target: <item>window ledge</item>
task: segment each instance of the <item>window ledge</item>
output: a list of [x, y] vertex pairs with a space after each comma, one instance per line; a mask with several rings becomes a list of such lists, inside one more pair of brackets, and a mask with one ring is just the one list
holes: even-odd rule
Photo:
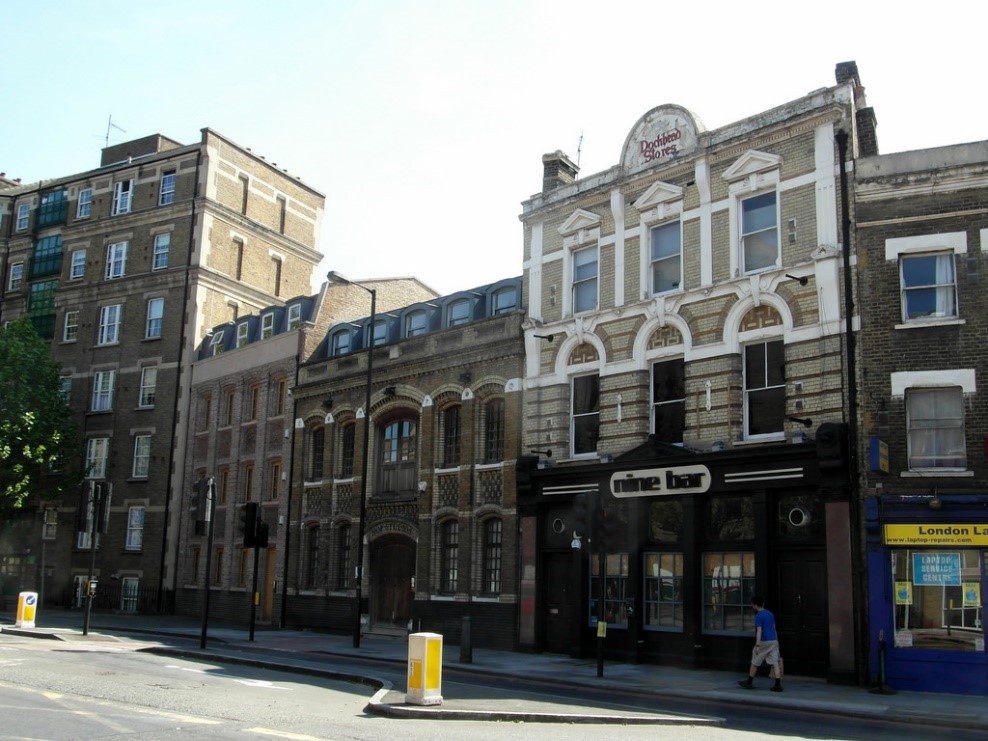
[[448, 602], [452, 602], [456, 601], [455, 596], [449, 595], [430, 595], [430, 600], [433, 601]]
[[471, 601], [477, 603], [500, 603], [500, 597], [496, 596], [474, 596]]
[[967, 324], [965, 319], [953, 317], [953, 318], [923, 320], [893, 325], [895, 330], [902, 330], [937, 327], [960, 325]]
[[974, 472], [969, 470], [947, 469], [919, 469], [915, 470], [903, 471], [899, 474], [901, 478], [932, 478], [936, 477], [943, 478], [951, 477], [949, 478], [974, 477]]
[[479, 471], [484, 470], [495, 470], [502, 469], [504, 466], [503, 460], [498, 462], [478, 464], [475, 466], [475, 470]]
[[731, 443], [733, 447], [742, 446], [748, 446], [762, 444], [772, 444], [785, 441], [785, 433], [780, 433], [778, 434], [755, 439], [736, 440]]

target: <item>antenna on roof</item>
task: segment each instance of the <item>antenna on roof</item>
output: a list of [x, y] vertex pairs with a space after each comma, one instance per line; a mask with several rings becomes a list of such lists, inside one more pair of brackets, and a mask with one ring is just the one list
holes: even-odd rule
[[108, 147], [108, 142], [111, 128], [116, 129], [126, 134], [126, 131], [112, 122], [112, 114], [110, 114], [108, 121], [107, 129], [105, 139], [105, 147]]
[[583, 130], [581, 132], [578, 143], [577, 151], [576, 164], [579, 169], [580, 163], [580, 159], [582, 148], [582, 143], [584, 136]]

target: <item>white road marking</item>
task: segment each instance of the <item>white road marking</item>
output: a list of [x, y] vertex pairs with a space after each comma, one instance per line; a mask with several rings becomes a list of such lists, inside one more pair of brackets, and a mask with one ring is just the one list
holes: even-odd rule
[[251, 680], [228, 676], [201, 669], [190, 667], [183, 667], [175, 665], [166, 665], [166, 668], [206, 675], [219, 679], [223, 679], [236, 682], [247, 686], [288, 691], [292, 688], [277, 686], [272, 682], [265, 680]]

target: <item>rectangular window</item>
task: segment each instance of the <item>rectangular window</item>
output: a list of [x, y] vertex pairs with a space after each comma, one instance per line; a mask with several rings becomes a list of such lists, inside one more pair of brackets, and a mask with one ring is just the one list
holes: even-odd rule
[[45, 507], [43, 515], [43, 524], [42, 539], [48, 541], [56, 540], [58, 520], [58, 507]]
[[222, 582], [224, 550], [223, 546], [218, 546], [215, 548], [214, 559], [214, 569], [212, 577], [212, 586], [220, 586]]
[[652, 293], [657, 294], [679, 289], [681, 285], [682, 275], [681, 225], [679, 221], [675, 221], [651, 228], [651, 271]]
[[79, 191], [77, 206], [77, 219], [84, 219], [90, 217], [92, 206], [92, 198], [93, 192], [91, 188], [84, 188]]
[[443, 410], [442, 419], [443, 428], [442, 433], [443, 451], [442, 468], [453, 468], [460, 465], [461, 445], [460, 422], [460, 406], [452, 406]]
[[59, 395], [67, 404], [71, 402], [72, 388], [72, 376], [62, 376], [60, 379]]
[[30, 221], [30, 204], [23, 203], [18, 205], [15, 226], [16, 231], [24, 231], [28, 229]]
[[79, 322], [79, 310], [70, 310], [65, 312], [64, 316], [63, 333], [63, 341], [68, 342], [75, 342], [78, 336]]
[[244, 346], [248, 343], [249, 337], [249, 331], [250, 325], [246, 322], [237, 325], [237, 332], [236, 347], [239, 348]]
[[[633, 613], [634, 597], [629, 594], [629, 555], [625, 553], [606, 553], [605, 558], [604, 611], [604, 621], [610, 626], [617, 628], [627, 628], [629, 615]], [[598, 602], [601, 593], [600, 574], [600, 560], [596, 555], [592, 558], [591, 579], [590, 624], [595, 625], [600, 620]]]
[[119, 304], [101, 307], [100, 316], [97, 343], [99, 345], [113, 344], [119, 342], [119, 334], [122, 317], [122, 306]]
[[598, 303], [598, 248], [595, 246], [573, 252], [573, 272], [572, 276], [573, 306], [574, 313], [590, 311], [597, 309]]
[[308, 467], [308, 480], [318, 480], [322, 479], [324, 472], [324, 461], [325, 427], [317, 427], [309, 430], [308, 441], [309, 448], [308, 453], [309, 464]]
[[122, 612], [129, 613], [136, 613], [138, 609], [139, 595], [139, 579], [136, 577], [123, 577], [121, 581], [121, 595], [120, 608]]
[[213, 333], [209, 345], [209, 354], [214, 357], [223, 353], [225, 349], [224, 342], [224, 338], [225, 330], [218, 330]]
[[685, 426], [685, 363], [682, 359], [654, 363], [652, 369], [653, 433], [658, 441], [676, 444], [682, 443]]
[[244, 472], [243, 501], [248, 502], [252, 501], [252, 494], [254, 486], [254, 474], [255, 470], [254, 465], [250, 464], [245, 466]]
[[388, 324], [384, 321], [378, 321], [374, 323], [373, 332], [373, 336], [372, 341], [374, 347], [386, 344], [388, 337]]
[[484, 405], [484, 450], [483, 463], [493, 463], [504, 461], [504, 399], [493, 399]]
[[148, 301], [147, 308], [146, 332], [145, 336], [147, 339], [160, 338], [162, 335], [162, 330], [164, 306], [164, 298], [153, 298]]
[[301, 310], [302, 308], [300, 304], [293, 304], [288, 307], [287, 331], [292, 331], [298, 328], [301, 322]]
[[644, 557], [644, 625], [647, 630], [666, 630], [682, 632], [684, 628], [683, 585], [683, 553], [646, 553]]
[[782, 434], [784, 429], [785, 409], [785, 368], [784, 345], [782, 340], [765, 342], [744, 346], [744, 424], [745, 440]]
[[8, 272], [7, 291], [13, 291], [20, 290], [23, 282], [23, 262], [15, 262], [10, 264]]
[[155, 235], [153, 242], [152, 271], [161, 270], [167, 268], [169, 263], [170, 241], [170, 233], [163, 233]]
[[281, 481], [282, 465], [280, 461], [271, 462], [270, 471], [270, 477], [269, 498], [272, 502], [278, 500], [280, 493]]
[[502, 521], [497, 518], [490, 518], [482, 523], [484, 535], [483, 548], [482, 579], [481, 592], [486, 595], [493, 596], [499, 594], [501, 578], [502, 542]]
[[339, 474], [340, 478], [352, 478], [354, 474], [355, 442], [355, 436], [356, 424], [350, 424], [343, 427], [341, 433], [341, 464]]
[[518, 297], [517, 290], [514, 286], [498, 290], [493, 297], [493, 316], [509, 313], [518, 309]]
[[894, 648], [984, 652], [983, 611], [981, 595], [982, 575], [980, 554], [978, 550], [955, 549], [951, 551], [896, 549], [891, 551], [892, 577], [894, 597]]
[[408, 338], [424, 334], [427, 330], [427, 315], [425, 311], [415, 311], [405, 316], [405, 337]]
[[967, 465], [964, 420], [964, 406], [963, 393], [960, 387], [926, 389], [910, 388], [906, 393], [907, 430], [909, 465], [910, 470], [935, 469], [965, 469]]
[[87, 479], [102, 479], [106, 478], [106, 465], [108, 454], [109, 442], [109, 438], [91, 438], [87, 440], [86, 455], [86, 473], [85, 475]]
[[39, 239], [35, 245], [31, 265], [31, 277], [37, 277], [55, 275], [61, 273], [62, 257], [62, 238], [59, 234]]
[[338, 356], [350, 352], [350, 332], [346, 330], [341, 330], [333, 334], [331, 340], [331, 352], [332, 356]]
[[261, 316], [261, 340], [266, 339], [274, 335], [274, 313], [268, 313]]
[[141, 373], [138, 406], [141, 408], [149, 408], [155, 405], [156, 392], [157, 370], [157, 366], [149, 366], [141, 369]]
[[304, 567], [304, 588], [308, 590], [316, 589], [318, 581], [319, 551], [319, 544], [320, 528], [318, 524], [313, 524], [306, 527], [304, 537], [304, 550], [305, 554]]
[[125, 275], [128, 242], [127, 241], [107, 245], [107, 252], [105, 274], [107, 280], [119, 278]]
[[130, 212], [131, 210], [133, 179], [114, 183], [111, 212], [111, 216], [122, 215]]
[[440, 580], [439, 589], [440, 593], [450, 595], [456, 593], [458, 574], [458, 521], [450, 520], [440, 524]]
[[219, 479], [218, 504], [224, 506], [227, 502], [229, 494], [230, 475], [230, 471], [227, 467], [221, 470]]
[[56, 315], [55, 308], [55, 292], [58, 286], [57, 280], [30, 283], [28, 302], [28, 312], [35, 330], [44, 338], [51, 339], [54, 335]]
[[288, 388], [286, 379], [282, 378], [277, 380], [276, 385], [276, 397], [275, 416], [281, 416], [285, 414], [287, 402], [287, 396]]
[[338, 590], [348, 589], [350, 585], [351, 557], [351, 545], [350, 540], [351, 526], [347, 523], [338, 528], [337, 559], [337, 573], [336, 586]]
[[250, 394], [250, 404], [248, 414], [248, 421], [255, 421], [259, 418], [261, 390], [260, 386], [256, 385], [251, 387]]
[[129, 507], [127, 510], [127, 543], [125, 547], [127, 551], [140, 551], [144, 546], [144, 507]]
[[199, 412], [199, 422], [198, 431], [204, 431], [208, 430], [211, 422], [211, 396], [205, 395], [200, 397]]
[[594, 375], [574, 377], [572, 381], [571, 435], [573, 456], [596, 454], [599, 437], [600, 414], [599, 403], [599, 375]]
[[162, 176], [160, 185], [159, 202], [160, 206], [168, 205], [174, 202], [176, 177], [175, 171], [167, 171]]
[[447, 326], [450, 327], [462, 325], [468, 323], [471, 317], [470, 304], [469, 300], [464, 299], [453, 302], [449, 306], [447, 312]]
[[777, 200], [775, 190], [745, 199], [741, 203], [741, 236], [744, 274], [757, 272], [777, 266], [779, 259], [779, 247], [777, 211]]
[[190, 579], [189, 583], [195, 585], [199, 584], [200, 552], [200, 546], [192, 546], [189, 550], [189, 575]]
[[39, 229], [46, 227], [65, 223], [68, 210], [68, 191], [63, 189], [42, 194], [39, 207], [36, 216], [36, 224]]
[[91, 403], [91, 412], [98, 412], [109, 411], [112, 409], [114, 388], [115, 384], [115, 371], [97, 371], [94, 375]]
[[133, 478], [140, 479], [145, 479], [149, 477], [149, 472], [151, 453], [151, 435], [137, 435], [135, 438], [132, 473]]
[[236, 388], [226, 388], [223, 399], [223, 408], [221, 413], [222, 425], [227, 427], [232, 426], [234, 416]]
[[237, 583], [239, 587], [243, 588], [247, 586], [247, 582], [250, 575], [250, 560], [252, 549], [248, 548], [242, 548], [240, 552], [240, 557], [238, 569], [238, 578]]
[[703, 632], [751, 636], [754, 630], [754, 613], [749, 604], [755, 588], [755, 554], [751, 552], [715, 552], [703, 554], [702, 592], [703, 596]]
[[901, 255], [900, 262], [902, 317], [904, 322], [953, 318], [958, 315], [954, 256], [952, 252], [938, 254], [916, 255]]
[[86, 260], [86, 250], [74, 250], [71, 255], [70, 275], [69, 276], [70, 280], [78, 280], [84, 277]]

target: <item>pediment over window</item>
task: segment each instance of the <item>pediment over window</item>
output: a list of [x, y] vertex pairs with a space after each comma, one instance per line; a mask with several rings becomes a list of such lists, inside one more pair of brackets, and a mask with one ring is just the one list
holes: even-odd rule
[[742, 179], [751, 175], [780, 167], [782, 159], [780, 156], [756, 150], [749, 150], [734, 162], [722, 175], [723, 179], [727, 181], [733, 181]]
[[574, 213], [570, 215], [558, 229], [559, 233], [564, 236], [573, 234], [582, 230], [594, 229], [599, 227], [601, 222], [600, 216], [588, 211], [581, 209], [577, 209]]
[[660, 204], [665, 203], [683, 198], [683, 188], [667, 183], [659, 181], [650, 186], [645, 192], [633, 205], [640, 211], [646, 211], [655, 207]]

